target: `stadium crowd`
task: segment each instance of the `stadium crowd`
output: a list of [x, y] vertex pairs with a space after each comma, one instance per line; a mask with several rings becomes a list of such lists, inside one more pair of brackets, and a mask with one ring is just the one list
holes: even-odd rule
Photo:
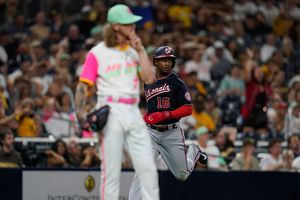
[[[186, 82], [192, 95], [194, 107], [193, 115], [185, 118], [181, 121], [187, 139], [191, 139], [207, 151], [209, 158], [208, 168], [222, 170], [232, 169], [237, 170], [285, 170], [300, 169], [300, 148], [299, 144], [300, 126], [300, 3], [295, 0], [218, 1], [202, 0], [126, 0], [120, 1], [96, 0], [33, 0], [29, 1], [13, 0], [0, 0], [0, 121], [1, 133], [0, 166], [6, 166], [5, 159], [15, 160], [18, 166], [79, 167], [97, 167], [101, 161], [94, 146], [79, 146], [75, 139], [66, 144], [61, 138], [91, 138], [96, 137], [95, 133], [80, 130], [77, 124], [74, 107], [74, 93], [86, 54], [90, 48], [102, 40], [102, 33], [106, 19], [107, 8], [116, 3], [127, 3], [135, 13], [143, 16], [143, 20], [137, 24], [137, 30], [150, 57], [155, 48], [162, 45], [168, 45], [174, 48], [177, 56], [175, 70]], [[52, 147], [40, 153], [36, 153], [33, 159], [34, 144], [22, 151], [22, 163], [13, 147], [14, 137], [48, 137], [52, 136], [57, 139]], [[268, 153], [257, 156], [254, 144], [260, 141], [268, 141]], [[96, 102], [95, 88], [91, 88], [87, 111], [92, 110]], [[234, 144], [236, 140], [243, 141], [241, 151], [236, 152]], [[145, 111], [144, 93], [141, 87], [141, 112]], [[124, 167], [130, 167], [130, 163], [125, 155]], [[287, 141], [287, 147], [282, 150], [281, 141]]]

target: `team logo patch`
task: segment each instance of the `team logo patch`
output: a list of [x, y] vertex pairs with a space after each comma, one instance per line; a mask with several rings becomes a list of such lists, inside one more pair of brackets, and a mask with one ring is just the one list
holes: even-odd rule
[[170, 54], [172, 51], [173, 50], [169, 47], [166, 47], [165, 50], [166, 54]]
[[189, 92], [187, 91], [185, 94], [185, 96], [186, 100], [191, 101], [191, 97]]
[[132, 14], [132, 12], [130, 8], [128, 8], [127, 11], [129, 14]]

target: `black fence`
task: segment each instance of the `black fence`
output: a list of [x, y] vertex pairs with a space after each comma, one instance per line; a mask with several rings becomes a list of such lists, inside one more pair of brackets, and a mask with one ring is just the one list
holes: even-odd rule
[[[300, 200], [300, 173], [292, 172], [223, 172], [201, 171], [194, 171], [187, 181], [183, 182], [177, 181], [169, 171], [159, 171], [159, 177], [161, 200], [242, 200]], [[22, 200], [22, 170], [18, 169], [0, 169], [0, 200]]]
[[160, 172], [160, 179], [161, 199], [164, 200], [216, 200], [300, 200], [300, 173], [280, 172], [212, 172], [202, 171], [200, 172], [193, 172], [187, 181], [183, 182], [177, 181], [170, 172]]

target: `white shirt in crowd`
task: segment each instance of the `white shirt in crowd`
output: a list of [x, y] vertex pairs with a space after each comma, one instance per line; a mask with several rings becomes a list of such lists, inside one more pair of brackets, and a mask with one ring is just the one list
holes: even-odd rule
[[204, 81], [209, 82], [211, 79], [210, 71], [212, 64], [210, 61], [207, 61], [203, 60], [199, 62], [197, 62], [193, 60], [190, 60], [185, 63], [185, 65], [184, 70], [186, 74], [191, 73], [189, 72], [196, 71], [197, 73], [197, 77], [200, 81]]
[[295, 169], [300, 170], [300, 156], [298, 156], [298, 157], [294, 159], [292, 163], [292, 167]]
[[221, 166], [220, 165], [219, 159], [220, 155], [220, 151], [219, 150], [215, 145], [214, 141], [209, 141], [207, 142], [207, 146], [208, 147], [204, 148], [200, 146], [201, 148], [202, 149], [207, 153], [208, 157], [207, 167], [210, 169], [220, 169]]
[[59, 112], [54, 112], [52, 116], [48, 119], [47, 120], [43, 120], [44, 125], [47, 132], [52, 135], [56, 138], [66, 137], [70, 137], [75, 135], [75, 131], [74, 124], [78, 125], [77, 124], [75, 117], [75, 113], [71, 113], [71, 114], [63, 112], [57, 113]]
[[266, 62], [270, 59], [268, 58], [271, 58], [272, 54], [276, 51], [276, 47], [272, 45], [266, 44], [264, 44], [261, 49], [260, 53], [261, 59], [261, 61], [265, 63]]
[[261, 13], [262, 12], [266, 19], [267, 23], [271, 26], [273, 25], [273, 21], [278, 17], [279, 13], [279, 9], [275, 5], [269, 6], [268, 6], [264, 3], [260, 5], [258, 9]]
[[284, 161], [283, 160], [282, 156], [280, 155], [278, 159], [276, 159], [272, 156], [270, 155], [272, 154], [266, 154], [266, 156], [265, 154], [261, 160], [259, 165], [260, 165], [261, 170], [265, 171], [269, 170], [267, 169], [271, 167], [270, 166], [277, 164], [283, 164]]
[[234, 6], [234, 13], [237, 15], [238, 19], [245, 19], [245, 16], [248, 14], [255, 14], [257, 11], [257, 6], [251, 1], [245, 1], [247, 2], [239, 3], [235, 3]]

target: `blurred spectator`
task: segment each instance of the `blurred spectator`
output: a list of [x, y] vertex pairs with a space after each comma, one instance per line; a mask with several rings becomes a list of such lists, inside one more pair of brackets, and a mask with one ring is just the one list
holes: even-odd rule
[[69, 165], [69, 155], [67, 150], [67, 146], [65, 142], [63, 140], [59, 139], [54, 142], [52, 148], [46, 151], [46, 153], [48, 157], [48, 167], [68, 167]]
[[289, 112], [291, 112], [291, 108], [293, 108], [295, 106], [300, 104], [300, 89], [296, 89], [298, 90], [295, 90], [293, 99], [290, 101], [290, 105]]
[[[43, 61], [44, 58], [44, 61], [47, 56], [47, 50], [45, 48], [44, 43], [43, 45], [42, 40], [33, 40], [30, 44], [30, 51], [32, 52], [30, 52], [34, 61]], [[35, 68], [36, 66], [36, 64], [38, 63], [34, 63]]]
[[273, 140], [269, 142], [269, 153], [262, 158], [260, 162], [260, 166], [262, 170], [267, 171], [286, 170], [291, 169], [292, 165], [292, 161], [289, 156], [291, 155], [284, 156], [283, 158], [281, 144], [281, 140], [277, 139], [273, 139]]
[[269, 135], [268, 128], [267, 113], [266, 115], [268, 99], [271, 96], [272, 92], [270, 85], [266, 81], [265, 77], [261, 69], [254, 64], [252, 60], [253, 56], [253, 52], [247, 49], [248, 59], [244, 67], [245, 67], [246, 94], [246, 99], [241, 111], [244, 121], [244, 127], [250, 127], [257, 131], [261, 139]]
[[30, 74], [33, 70], [34, 68], [31, 56], [28, 54], [19, 54], [16, 59], [19, 66], [19, 68], [12, 73], [8, 75], [8, 84], [12, 86], [9, 87], [10, 88], [14, 87], [12, 85], [14, 84], [16, 79], [19, 77]]
[[46, 23], [46, 14], [43, 12], [41, 11], [37, 13], [35, 19], [35, 24], [34, 24], [30, 27], [30, 31], [36, 39], [42, 40], [43, 39], [47, 38], [49, 36], [50, 30], [49, 26]]
[[93, 146], [88, 146], [82, 149], [83, 159], [81, 163], [81, 167], [90, 167], [99, 168], [100, 166], [100, 159], [98, 155], [95, 147]]
[[279, 14], [279, 9], [276, 7], [275, 2], [274, 0], [268, 0], [266, 1], [262, 1], [259, 6], [258, 9], [264, 15], [266, 19], [266, 21], [271, 27], [273, 24], [274, 20]]
[[291, 17], [290, 17], [288, 12], [284, 6], [280, 6], [279, 10], [280, 10], [279, 14], [273, 21], [273, 32], [278, 36], [284, 36], [287, 32], [288, 34], [289, 29], [292, 27], [294, 22], [293, 21]]
[[290, 114], [288, 111], [285, 117], [285, 123], [284, 130], [285, 134], [287, 137], [293, 135], [291, 134], [295, 134], [300, 135], [300, 104], [299, 104], [292, 106]]
[[216, 127], [216, 126], [213, 120], [205, 111], [205, 97], [201, 94], [197, 93], [193, 101], [193, 111], [192, 116], [196, 121], [196, 123], [195, 128], [199, 128], [200, 126], [204, 126], [208, 128], [209, 131], [214, 131]]
[[266, 37], [266, 43], [262, 46], [260, 54], [261, 60], [263, 63], [267, 62], [274, 52], [275, 52], [276, 48], [276, 36], [273, 34], [268, 34]]
[[171, 4], [168, 9], [168, 14], [171, 19], [172, 23], [176, 23], [177, 21], [179, 28], [188, 28], [191, 26], [192, 10], [191, 6], [184, 1], [186, 0], [177, 0], [175, 4]]
[[50, 29], [51, 31], [50, 35], [52, 33], [57, 33], [59, 38], [63, 35], [65, 35], [67, 30], [67, 24], [65, 23], [63, 15], [61, 13], [54, 11], [53, 10], [52, 16], [52, 20], [53, 22]]
[[76, 140], [71, 140], [68, 145], [69, 161], [69, 166], [72, 167], [80, 167], [82, 163], [83, 159], [83, 155], [82, 154], [80, 145], [78, 144]]
[[160, 6], [156, 8], [156, 12], [154, 13], [155, 23], [155, 32], [163, 34], [164, 33], [168, 33], [172, 32], [174, 28], [171, 24], [171, 20], [169, 16], [168, 17], [167, 7], [164, 5], [160, 5]]
[[206, 51], [204, 55], [204, 59], [208, 62], [212, 63], [211, 70], [211, 75], [212, 79], [217, 81], [219, 82], [223, 78], [224, 74], [228, 73], [231, 67], [231, 65], [234, 61], [234, 59], [231, 54], [226, 48], [223, 42], [219, 40], [216, 40], [213, 45], [207, 48]]
[[17, 130], [19, 126], [18, 119], [19, 121], [20, 116], [21, 116], [25, 113], [30, 112], [31, 109], [30, 106], [25, 106], [17, 105], [15, 108], [13, 113], [9, 115], [6, 115], [6, 111], [5, 113], [6, 108], [5, 101], [1, 100], [3, 101], [0, 101], [0, 127], [5, 127], [5, 126], [13, 130]]
[[223, 158], [222, 158], [219, 150], [215, 145], [213, 141], [209, 140], [209, 133], [207, 128], [203, 126], [201, 127], [200, 127], [196, 130], [196, 134], [198, 138], [198, 144], [202, 150], [203, 149], [206, 152], [208, 156], [208, 160], [207, 167], [209, 169], [213, 169], [217, 170], [226, 169], [226, 164]]
[[300, 156], [300, 148], [299, 135], [295, 134], [291, 135], [288, 139], [288, 150], [291, 150], [293, 154], [294, 159], [295, 158], [299, 156]]
[[287, 114], [287, 105], [283, 100], [279, 93], [273, 93], [272, 96], [271, 100], [270, 105], [267, 111], [267, 115], [268, 119], [269, 127], [273, 132], [273, 137], [278, 137], [283, 139], [284, 137], [284, 133], [287, 133], [284, 131], [286, 112]]
[[299, 2], [292, 0], [293, 1], [288, 1], [285, 3], [280, 5], [282, 9], [283, 7], [289, 16], [290, 17], [294, 20], [300, 20], [300, 10], [298, 6]]
[[234, 5], [234, 13], [237, 15], [238, 19], [244, 19], [247, 14], [255, 14], [257, 10], [257, 7], [254, 2], [247, 0], [241, 0], [237, 1]]
[[90, 21], [91, 9], [91, 5], [87, 4], [81, 8], [80, 16], [79, 19], [75, 21], [75, 22], [78, 27], [78, 28], [85, 38], [89, 37], [90, 31], [95, 25], [95, 22], [91, 20]]
[[295, 101], [296, 99], [296, 95], [297, 97], [296, 93], [299, 89], [300, 91], [300, 75], [295, 75], [297, 76], [292, 77], [289, 82], [288, 85], [288, 86], [290, 89], [288, 96], [288, 101], [291, 102]]
[[20, 106], [23, 111], [23, 112], [18, 115], [15, 116], [15, 118], [18, 122], [19, 123], [18, 130], [18, 136], [21, 137], [37, 137], [41, 135], [42, 129], [41, 125], [41, 121], [38, 115], [34, 112], [35, 106], [34, 102], [33, 100], [29, 98], [25, 98], [25, 99], [21, 101]]
[[234, 145], [233, 141], [230, 136], [231, 133], [226, 130], [227, 129], [221, 128], [216, 134], [215, 139], [214, 137], [215, 143], [221, 153], [221, 156], [225, 159], [227, 166], [234, 158], [235, 154], [234, 149]]
[[211, 117], [214, 122], [216, 126], [216, 127], [220, 127], [222, 124], [222, 117], [224, 117], [223, 114], [222, 110], [218, 107], [218, 105], [216, 101], [216, 97], [212, 96], [213, 95], [208, 95], [205, 100], [205, 110], [207, 114]]
[[[242, 22], [238, 21], [233, 21], [231, 25], [234, 33], [234, 38], [237, 43], [238, 47], [238, 50], [242, 50], [242, 49], [251, 47], [252, 43], [252, 39], [250, 35], [246, 32]], [[236, 60], [237, 59], [239, 58], [235, 56]], [[239, 54], [241, 53], [239, 52], [238, 52]]]
[[26, 25], [26, 20], [24, 14], [18, 13], [15, 17], [14, 22], [9, 28], [9, 32], [14, 35], [14, 37], [21, 40], [25, 40], [28, 36], [29, 34], [29, 30], [27, 26]]
[[18, 168], [23, 167], [23, 163], [22, 159], [20, 155], [14, 148], [14, 137], [13, 132], [9, 129], [1, 129], [0, 132], [0, 168]]
[[239, 65], [235, 64], [233, 64], [230, 70], [230, 71], [229, 75], [225, 75], [220, 84], [219, 90], [220, 94], [223, 98], [226, 98], [226, 96], [237, 96], [241, 97], [241, 101], [242, 101], [245, 94], [245, 83], [242, 76], [242, 69]]
[[300, 66], [300, 63], [298, 59], [300, 53], [296, 52], [296, 48], [294, 46], [293, 42], [291, 38], [287, 36], [285, 36], [282, 40], [281, 46], [283, 59], [283, 68], [285, 72], [286, 76], [286, 79], [289, 80], [293, 77], [294, 73], [296, 73]]
[[293, 160], [292, 165], [293, 169], [295, 169], [299, 171], [300, 169], [300, 157], [299, 156]]
[[[206, 48], [205, 44], [199, 44], [196, 46], [193, 47], [195, 48], [191, 48], [192, 52], [191, 59], [185, 62], [184, 70], [186, 74], [190, 74], [192, 72], [197, 72], [197, 79], [208, 83], [211, 79], [210, 70], [211, 65], [210, 61], [205, 61], [203, 58], [204, 53]], [[205, 63], [208, 62], [210, 63]]]
[[192, 71], [186, 76], [185, 81], [189, 90], [192, 94], [191, 94], [192, 96], [196, 94], [197, 93], [199, 93], [205, 96], [207, 93], [207, 91], [203, 83], [201, 82], [197, 79], [197, 73], [196, 71]]
[[82, 35], [80, 33], [79, 27], [77, 25], [73, 24], [69, 27], [66, 40], [66, 45], [70, 54], [71, 54], [77, 51], [81, 48], [83, 43], [84, 43], [84, 39]]
[[72, 80], [71, 67], [71, 56], [69, 54], [59, 51], [57, 54], [57, 58], [56, 62], [55, 71], [58, 77], [64, 77], [64, 79], [68, 85]]
[[255, 16], [256, 21], [256, 25], [255, 25], [257, 32], [257, 34], [261, 35], [262, 36], [263, 36], [272, 32], [272, 28], [271, 27], [268, 23], [265, 17], [262, 12], [257, 12]]
[[[48, 98], [45, 103], [45, 105], [42, 111], [42, 120], [45, 127], [47, 133], [52, 135], [56, 138], [75, 136], [75, 134], [77, 131], [77, 126], [76, 119], [73, 112], [71, 113], [65, 112], [61, 110], [61, 106], [58, 101], [54, 98]], [[68, 98], [68, 95], [64, 94], [61, 98], [60, 102], [65, 101], [67, 101], [62, 99], [63, 97]]]
[[236, 126], [237, 124], [238, 117], [239, 119], [241, 106], [245, 99], [245, 83], [242, 77], [242, 73], [241, 68], [238, 64], [233, 64], [230, 70], [230, 74], [225, 76], [222, 80], [219, 87], [218, 92], [220, 95], [219, 102], [220, 100], [220, 106], [223, 112], [223, 120], [222, 122], [227, 125]]
[[260, 169], [259, 167], [259, 163], [258, 159], [254, 156], [255, 148], [255, 141], [252, 139], [245, 139], [243, 143], [243, 147], [241, 153], [237, 154], [235, 158], [230, 164], [230, 166], [232, 170], [244, 170], [249, 171], [247, 170], [252, 170], [256, 171]]

